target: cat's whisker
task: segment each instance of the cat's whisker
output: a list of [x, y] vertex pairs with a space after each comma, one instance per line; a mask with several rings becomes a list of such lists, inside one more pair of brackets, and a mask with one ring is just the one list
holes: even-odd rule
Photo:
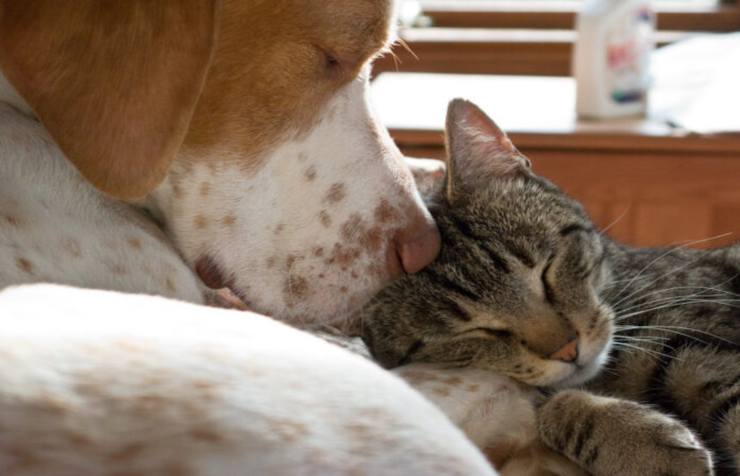
[[608, 359], [604, 364], [601, 370], [601, 372], [617, 377], [620, 375], [618, 371], [614, 368], [609, 365], [613, 362], [613, 359]]
[[[720, 239], [730, 235], [733, 233], [724, 233], [722, 234], [702, 239], [689, 241], [674, 247], [672, 247], [652, 260], [639, 271], [615, 298], [619, 298], [622, 292], [630, 287], [631, 283], [639, 277], [654, 264], [665, 257], [677, 251], [690, 246], [703, 243], [714, 240]], [[686, 264], [684, 267], [692, 263], [697, 260], [693, 260]]]
[[688, 331], [692, 333], [702, 334], [717, 340], [733, 345], [737, 345], [737, 343], [707, 331], [705, 331], [698, 329], [684, 326], [660, 325], [643, 325], [639, 326], [617, 326], [618, 329], [623, 330], [643, 330], [647, 329], [656, 330], [667, 332], [671, 332], [675, 334], [694, 339], [702, 343], [707, 344], [709, 343], [687, 333], [679, 331], [678, 329]]
[[626, 335], [614, 335], [613, 338], [613, 343], [633, 343], [643, 348], [647, 348], [643, 345], [649, 344], [658, 345], [664, 348], [668, 348], [674, 350], [671, 346], [667, 346], [665, 342], [671, 339], [664, 336], [654, 336], [638, 337]]
[[718, 288], [718, 286], [721, 286], [731, 282], [740, 276], [740, 273], [736, 273], [729, 278], [721, 282], [714, 286], [709, 286], [708, 289], [712, 289], [718, 292], [731, 295], [731, 296], [740, 298], [740, 293], [734, 293], [734, 292]]
[[643, 342], [658, 343], [664, 341], [669, 340], [669, 338], [664, 336], [642, 336], [638, 337], [622, 334], [614, 334], [613, 338], [615, 342]]
[[611, 280], [607, 283], [602, 286], [601, 289], [602, 292], [615, 288], [619, 285], [630, 281], [634, 278], [631, 276], [629, 277], [615, 280]]
[[[705, 345], [709, 345], [709, 342], [696, 336], [690, 335], [690, 334], [673, 329], [668, 329], [662, 328], [664, 329], [652, 329], [657, 330], [664, 332], [669, 332], [679, 336], [688, 338]], [[694, 329], [690, 329], [688, 330], [695, 331]]]
[[674, 296], [670, 296], [649, 301], [634, 304], [634, 305], [619, 309], [614, 309], [617, 315], [623, 315], [626, 313], [634, 311], [667, 303], [684, 304], [688, 303], [703, 302], [730, 303], [740, 301], [739, 299], [731, 298], [727, 298], [723, 295], [719, 294], [715, 295], [710, 295], [699, 293], [691, 295], [678, 297]]
[[730, 300], [692, 299], [686, 299], [682, 300], [678, 300], [667, 304], [655, 306], [653, 307], [623, 314], [616, 314], [615, 321], [619, 321], [644, 314], [664, 309], [682, 306], [690, 304], [716, 304], [722, 306], [736, 308], [740, 308], [738, 305], [732, 304], [732, 302], [738, 302], [738, 300]]
[[[676, 249], [672, 248], [652, 260], [636, 273], [628, 282], [619, 292], [615, 297], [615, 299], [620, 297], [625, 290], [629, 289], [630, 285], [634, 283], [637, 279], [641, 277], [644, 272], [648, 269], [655, 263], [666, 256], [676, 251]], [[617, 301], [615, 305], [619, 304], [624, 299]]]
[[675, 352], [675, 348], [664, 343], [670, 339], [665, 337], [661, 338], [645, 338], [633, 337], [622, 335], [620, 339], [615, 337], [612, 344], [632, 344], [646, 351], [659, 352], [646, 346], [650, 345], [659, 346], [662, 349], [667, 349]]
[[649, 356], [658, 359], [666, 358], [680, 361], [681, 359], [674, 356], [657, 351], [634, 345], [624, 342], [616, 342], [612, 345], [616, 348], [626, 349], [631, 349], [635, 351], [639, 351], [644, 353]]
[[610, 280], [611, 281], [607, 284], [610, 285], [614, 283], [621, 283], [629, 281], [635, 277], [631, 275], [629, 276], [618, 279]]
[[[642, 299], [642, 298], [660, 293], [685, 290], [702, 290], [701, 292], [686, 296], [681, 296], [682, 298], [689, 297], [704, 296], [704, 292], [714, 291], [720, 293], [729, 295], [733, 297], [740, 297], [740, 294], [724, 290], [718, 287], [730, 282], [739, 276], [740, 274], [736, 274], [714, 286], [705, 287], [703, 286], [678, 286], [651, 291], [636, 299]], [[613, 308], [617, 309], [619, 302], [612, 305]]]
[[[614, 303], [615, 308], [620, 304], [636, 294], [637, 294], [649, 287], [654, 285], [654, 281], [650, 280], [647, 284], [638, 288], [632, 292], [624, 296], [615, 302]], [[693, 264], [698, 261], [698, 257], [693, 260], [691, 260], [684, 264], [662, 275], [661, 277], [664, 278], [684, 270], [685, 269]], [[628, 289], [632, 283], [628, 283], [623, 289]], [[619, 293], [615, 298], [619, 297]]]
[[614, 320], [616, 322], [622, 321], [626, 319], [648, 313], [664, 309], [678, 307], [683, 305], [692, 303], [691, 301], [682, 299], [678, 299], [676, 300], [672, 300], [666, 303], [656, 305], [649, 307], [639, 308], [636, 310], [628, 312], [616, 313]]
[[616, 312], [621, 313], [654, 305], [673, 301], [680, 302], [690, 300], [707, 300], [719, 302], [737, 302], [739, 298], [729, 296], [721, 293], [711, 294], [704, 294], [709, 291], [703, 291], [705, 292], [691, 294], [680, 296], [672, 295], [658, 298], [642, 302], [638, 302], [634, 303], [630, 306], [615, 309]]
[[692, 301], [690, 302], [684, 302], [676, 304], [668, 304], [661, 306], [656, 306], [656, 307], [629, 313], [619, 316], [615, 320], [615, 322], [620, 322], [641, 315], [646, 314], [665, 309], [669, 309], [692, 304], [717, 304], [723, 306], [735, 308], [740, 308], [740, 306], [713, 301]]
[[605, 227], [599, 231], [599, 235], [603, 235], [625, 217], [630, 209], [630, 208], [629, 204], [622, 213], [614, 220]]
[[669, 296], [667, 297], [655, 299], [648, 301], [636, 303], [630, 306], [625, 307], [621, 308], [613, 308], [615, 312], [618, 316], [626, 313], [649, 308], [667, 303], [680, 303], [687, 299], [693, 298], [693, 296], [687, 297], [683, 297]]
[[[655, 294], [660, 293], [665, 293], [673, 291], [690, 290], [701, 290], [702, 292], [711, 291], [726, 293], [732, 295], [736, 294], [719, 288], [714, 287], [702, 286], [683, 285], [681, 286], [676, 286], [653, 290], [648, 292], [639, 298], [638, 299]], [[725, 284], [728, 280], [719, 284], [720, 285]], [[740, 295], [736, 296], [740, 297]]]

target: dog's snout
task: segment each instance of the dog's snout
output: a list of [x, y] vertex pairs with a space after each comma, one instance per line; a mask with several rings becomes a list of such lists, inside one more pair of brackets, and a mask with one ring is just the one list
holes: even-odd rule
[[438, 228], [432, 217], [425, 211], [407, 227], [401, 230], [395, 238], [395, 250], [403, 270], [407, 273], [416, 273], [432, 262], [438, 255], [440, 248], [441, 240]]

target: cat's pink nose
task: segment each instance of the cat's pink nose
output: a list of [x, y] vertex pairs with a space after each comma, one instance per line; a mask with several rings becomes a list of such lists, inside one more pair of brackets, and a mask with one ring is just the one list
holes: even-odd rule
[[414, 225], [400, 231], [395, 240], [396, 253], [401, 263], [403, 270], [407, 273], [416, 273], [432, 262], [437, 256], [440, 250], [441, 242], [439, 231], [433, 219], [428, 214], [424, 214]]
[[578, 348], [578, 338], [574, 338], [558, 350], [550, 355], [549, 358], [553, 360], [559, 360], [567, 363], [571, 363], [576, 361], [578, 357], [579, 353]]

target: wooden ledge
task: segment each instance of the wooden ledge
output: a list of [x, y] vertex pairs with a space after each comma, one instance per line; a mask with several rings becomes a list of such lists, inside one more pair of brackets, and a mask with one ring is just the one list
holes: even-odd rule
[[[374, 68], [375, 72], [435, 72], [481, 74], [514, 74], [521, 75], [532, 74], [562, 76], [570, 74], [572, 52], [577, 34], [571, 30], [497, 29], [465, 28], [413, 28], [401, 31], [400, 36], [409, 49], [396, 46], [393, 55], [386, 55], [375, 62]], [[659, 47], [696, 35], [695, 33], [665, 31], [656, 33], [655, 40]]]
[[[660, 152], [678, 154], [698, 154], [725, 155], [740, 158], [740, 134], [719, 134], [711, 135], [695, 134], [673, 127], [657, 119], [632, 118], [604, 121], [584, 121], [577, 118], [575, 112], [575, 83], [570, 77], [506, 76], [408, 73], [382, 73], [373, 83], [373, 98], [382, 120], [401, 147], [439, 147], [443, 145], [443, 126], [447, 103], [454, 97], [462, 95], [478, 104], [507, 132], [521, 150], [578, 150], [582, 152], [591, 150], [621, 152]], [[654, 101], [667, 101], [656, 93]]]
[[[579, 8], [579, 2], [550, 0], [543, 1], [529, 0], [499, 1], [421, 0], [425, 15], [431, 18], [434, 26], [447, 27], [567, 29], [574, 28], [576, 13]], [[721, 5], [711, 2], [698, 2], [694, 5], [683, 2], [656, 4], [658, 29], [666, 30], [731, 32], [740, 29], [740, 6], [731, 4]]]
[[517, 147], [533, 161], [534, 171], [558, 184], [562, 189], [583, 203], [599, 228], [610, 227], [609, 234], [622, 242], [643, 246], [662, 246], [719, 236], [720, 238], [695, 244], [699, 247], [719, 246], [740, 239], [740, 187], [740, 134], [712, 135], [689, 134], [660, 121], [635, 118], [598, 122], [578, 121], [574, 112], [574, 82], [569, 78], [386, 73], [380, 75], [373, 84], [373, 97], [379, 113], [403, 152], [411, 156], [441, 158], [445, 156], [442, 130], [447, 103], [451, 97], [463, 95], [479, 104], [509, 133]]

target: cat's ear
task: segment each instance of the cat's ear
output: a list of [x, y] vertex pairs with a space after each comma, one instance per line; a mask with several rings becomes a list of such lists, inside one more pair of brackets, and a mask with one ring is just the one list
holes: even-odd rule
[[529, 174], [531, 165], [528, 159], [517, 150], [504, 132], [481, 109], [471, 102], [459, 98], [451, 101], [448, 107], [446, 122], [446, 142], [448, 159], [446, 191], [448, 200], [452, 200], [461, 193], [485, 185], [493, 179], [512, 177], [522, 174]]

